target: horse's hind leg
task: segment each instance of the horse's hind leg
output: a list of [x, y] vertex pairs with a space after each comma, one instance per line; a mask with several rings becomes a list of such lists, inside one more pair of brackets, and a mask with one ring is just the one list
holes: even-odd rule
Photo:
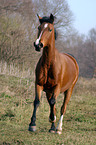
[[55, 127], [56, 115], [56, 109], [55, 108], [56, 98], [54, 97], [55, 96], [49, 93], [46, 93], [47, 97], [50, 107], [50, 113], [49, 120], [52, 124], [51, 125], [51, 130], [50, 128], [49, 132], [54, 133], [55, 133], [56, 129]]
[[64, 96], [65, 95], [63, 104], [61, 108], [61, 114], [60, 119], [57, 126], [56, 131], [59, 135], [60, 134], [62, 133], [62, 125], [63, 117], [65, 113], [67, 105], [71, 97], [72, 92], [73, 88], [73, 85], [72, 87], [64, 92]]

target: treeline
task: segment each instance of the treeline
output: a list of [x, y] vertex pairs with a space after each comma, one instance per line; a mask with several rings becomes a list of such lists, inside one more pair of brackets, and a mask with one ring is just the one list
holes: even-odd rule
[[17, 0], [11, 1], [13, 0], [3, 0], [5, 1], [0, 0], [0, 61], [4, 61], [8, 63], [9, 64], [12, 62], [16, 64], [19, 64], [26, 69], [30, 68], [34, 69], [36, 62], [40, 55], [40, 53], [35, 52], [33, 45], [33, 43], [36, 38], [37, 31], [37, 27], [39, 24], [36, 14], [39, 13], [40, 16], [47, 16], [51, 14], [49, 13], [53, 13], [56, 17], [54, 26], [58, 32], [58, 37], [56, 41], [56, 47], [59, 51], [64, 52], [70, 53], [75, 56], [79, 64], [80, 70], [80, 76], [87, 77], [94, 77], [96, 72], [96, 28], [92, 28], [89, 32], [88, 36], [80, 35], [72, 26], [73, 19], [73, 15], [70, 9], [66, 0], [60, 0], [62, 1], [55, 0], [49, 1], [51, 0], [37, 0], [39, 1], [31, 0], [20, 0], [22, 1]]
[[79, 65], [80, 72], [80, 76], [84, 77], [88, 77], [93, 78], [91, 77], [96, 77], [96, 28], [92, 28], [89, 32], [87, 36], [83, 35], [83, 34], [81, 35], [77, 33], [73, 33], [75, 34], [69, 36], [69, 37], [65, 42], [63, 41], [60, 42], [60, 46], [58, 42], [58, 46], [59, 45], [62, 52], [70, 53], [76, 57], [74, 58], [76, 58]]

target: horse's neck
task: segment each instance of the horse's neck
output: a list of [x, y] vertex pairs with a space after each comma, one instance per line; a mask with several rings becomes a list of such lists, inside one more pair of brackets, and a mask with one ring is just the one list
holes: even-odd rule
[[53, 42], [52, 40], [52, 43], [47, 46], [43, 49], [43, 52], [42, 57], [43, 61], [42, 61], [44, 66], [48, 68], [50, 68], [50, 66], [55, 59], [55, 43], [54, 45], [55, 41]]

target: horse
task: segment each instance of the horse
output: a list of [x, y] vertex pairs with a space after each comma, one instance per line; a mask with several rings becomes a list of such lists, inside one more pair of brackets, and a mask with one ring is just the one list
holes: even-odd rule
[[[48, 132], [61, 134], [62, 132], [62, 125], [63, 117], [65, 113], [67, 105], [70, 99], [74, 85], [75, 85], [78, 78], [79, 72], [79, 67], [77, 63], [75, 58], [70, 55], [66, 53], [59, 53], [59, 52], [55, 47], [55, 38], [54, 21], [54, 17], [51, 13], [49, 17], [41, 17], [38, 15], [37, 15], [39, 19], [40, 24], [38, 28], [38, 36], [35, 42], [34, 41], [34, 46], [36, 51], [41, 51], [42, 49], [42, 55], [39, 60], [36, 67], [35, 74], [36, 77], [35, 82], [35, 94], [34, 107], [33, 114], [31, 118], [31, 121], [29, 125], [29, 131], [36, 131], [36, 111], [40, 103], [41, 93], [43, 90], [46, 94], [46, 95], [48, 102], [50, 106], [50, 113], [49, 120], [51, 123], [51, 127], [49, 131]], [[56, 118], [56, 110], [55, 106], [57, 97], [60, 93], [64, 93], [64, 99], [62, 107], [61, 105], [60, 118], [56, 128], [55, 126]]]

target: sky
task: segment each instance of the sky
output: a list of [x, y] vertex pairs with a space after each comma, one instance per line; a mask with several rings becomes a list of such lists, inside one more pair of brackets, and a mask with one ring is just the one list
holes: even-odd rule
[[73, 22], [74, 27], [78, 30], [80, 34], [84, 34], [87, 35], [90, 29], [95, 28], [96, 28], [96, 0], [68, 0], [68, 3], [70, 8], [73, 13], [74, 17], [74, 24]]

